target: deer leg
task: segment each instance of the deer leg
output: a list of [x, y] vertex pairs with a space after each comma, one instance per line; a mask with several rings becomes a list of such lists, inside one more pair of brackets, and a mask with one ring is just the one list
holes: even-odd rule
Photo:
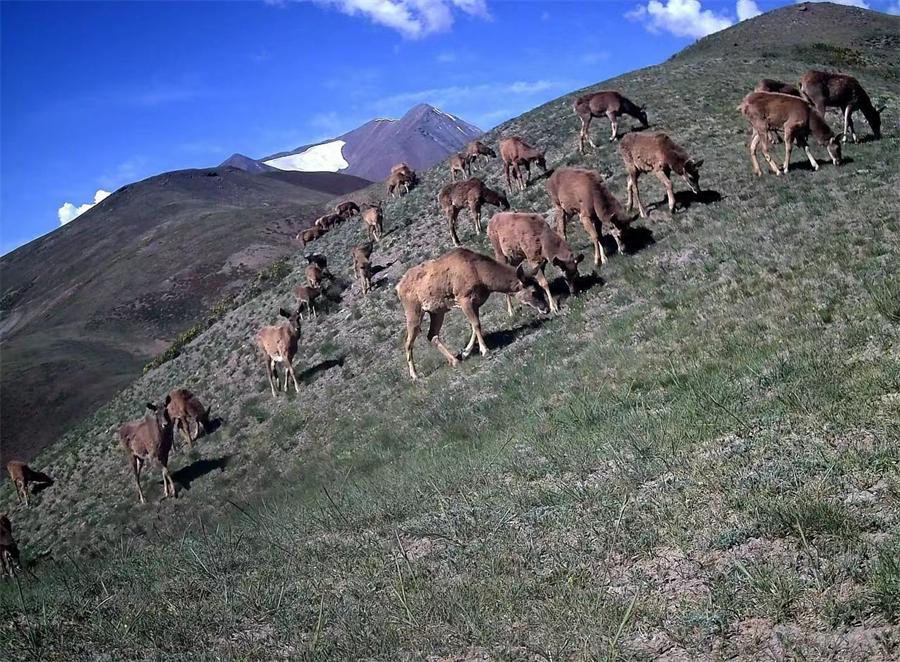
[[609, 118], [611, 125], [611, 135], [609, 139], [610, 142], [613, 142], [617, 140], [617, 128], [618, 128], [616, 115], [612, 113], [607, 113], [607, 117]]
[[654, 173], [663, 185], [666, 191], [667, 199], [670, 212], [674, 214], [675, 210], [675, 197], [672, 183], [669, 177], [662, 171], [656, 170]]
[[448, 225], [451, 238], [454, 246], [461, 246], [456, 230], [456, 225], [459, 211], [454, 205], [448, 214]]
[[582, 209], [580, 213], [580, 218], [583, 227], [589, 236], [594, 247], [594, 266], [598, 267], [606, 263], [606, 256], [600, 240], [598, 229], [593, 219], [591, 211]]
[[175, 487], [169, 471], [166, 464], [160, 461], [161, 470], [163, 478], [164, 488], [164, 498], [175, 497]]
[[506, 296], [508, 312], [509, 317], [513, 317], [514, 313], [512, 302], [512, 296], [508, 294]]
[[24, 501], [24, 503], [27, 507], [29, 505], [28, 498], [28, 492], [26, 484], [24, 480], [16, 480], [17, 498], [17, 502]]
[[[286, 361], [286, 372], [289, 372], [295, 388], [295, 392], [299, 395], [299, 387], [294, 371], [292, 364], [292, 361]], [[284, 380], [287, 381], [287, 375]]]
[[413, 357], [413, 346], [420, 329], [421, 319], [422, 314], [420, 310], [416, 310], [414, 314], [408, 311], [406, 316], [407, 322], [407, 336], [405, 344], [405, 353], [410, 376], [413, 381], [417, 380], [418, 376], [415, 369]]
[[758, 133], [754, 131], [749, 147], [749, 151], [753, 169], [753, 172], [758, 176], [762, 176], [762, 172], [760, 168], [756, 154], [757, 149], [760, 138]]
[[[772, 158], [769, 152], [768, 145], [766, 141], [760, 139], [756, 141], [762, 149], [764, 157], [775, 175], [782, 175], [781, 170]], [[786, 153], [787, 151], [789, 153], [791, 142], [788, 138], [788, 135], [786, 131], [785, 136]]]
[[567, 240], [566, 214], [564, 210], [561, 206], [557, 206], [556, 211], [556, 219], [557, 233], [563, 240]]
[[510, 165], [511, 164], [504, 162], [504, 171], [508, 192], [512, 192], [510, 177]]
[[313, 316], [317, 319], [317, 311], [313, 301], [308, 302], [308, 306]]
[[550, 287], [545, 275], [543, 268], [540, 268], [535, 275], [535, 279], [545, 292], [550, 308], [552, 312], [559, 312], [559, 306], [552, 294]]
[[142, 466], [142, 462], [140, 458], [132, 454], [131, 457], [131, 462], [140, 503], [146, 503], [140, 482], [140, 474]]
[[488, 349], [482, 333], [478, 310], [469, 300], [465, 300], [460, 303], [460, 307], [472, 326], [473, 332], [476, 337], [481, 355], [484, 356], [488, 354]]
[[647, 218], [647, 212], [640, 198], [639, 189], [637, 184], [638, 174], [636, 173], [629, 176], [629, 182], [633, 190], [635, 200], [637, 204], [641, 218]]
[[793, 148], [794, 136], [792, 131], [786, 128], [785, 133], [785, 158], [783, 168], [784, 175], [789, 172], [790, 156]]
[[457, 366], [459, 362], [457, 358], [446, 346], [440, 338], [440, 334], [446, 311], [441, 310], [429, 312], [430, 322], [427, 336], [428, 340], [443, 354], [451, 367]]
[[270, 357], [266, 356], [265, 361], [267, 376], [269, 382], [273, 397], [277, 397], [275, 386], [273, 378], [273, 362]]
[[474, 201], [470, 206], [470, 215], [472, 216], [474, 228], [477, 235], [479, 235], [482, 233], [481, 222], [481, 208], [477, 201]]
[[845, 111], [845, 138], [846, 136], [846, 132], [849, 131], [851, 136], [854, 143], [858, 143], [859, 142], [858, 138], [856, 134], [852, 116], [855, 109], [850, 106], [848, 106]]

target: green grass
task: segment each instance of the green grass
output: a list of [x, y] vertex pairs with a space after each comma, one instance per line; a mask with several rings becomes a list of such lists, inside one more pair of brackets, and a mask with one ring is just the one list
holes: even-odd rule
[[[733, 107], [762, 71], [804, 67], [795, 63], [743, 59], [718, 66], [681, 56], [663, 67], [635, 72], [608, 83], [649, 104], [652, 122], [705, 159], [703, 184], [723, 199], [670, 216], [662, 210], [635, 224], [652, 230], [656, 244], [632, 255], [613, 255], [598, 284], [545, 320], [521, 310], [510, 320], [501, 296], [484, 306], [483, 323], [493, 350], [452, 370], [424, 340], [415, 349], [422, 381], [409, 383], [402, 355], [402, 317], [392, 286], [409, 266], [450, 246], [434, 197], [446, 174], [444, 166], [422, 174], [422, 186], [386, 207], [389, 231], [374, 257], [389, 282], [366, 297], [352, 287], [331, 310], [305, 325], [296, 370], [305, 374], [300, 395], [272, 399], [251, 339], [258, 325], [272, 323], [306, 265], [299, 254], [281, 284], [239, 304], [165, 366], [152, 370], [41, 459], [59, 482], [11, 515], [36, 580], [24, 574], [0, 588], [0, 656], [41, 658], [195, 656], [312, 659], [457, 659], [484, 653], [493, 659], [730, 659], [895, 659], [900, 652], [897, 561], [900, 540], [900, 324], [896, 318], [898, 137], [886, 129], [884, 140], [846, 147], [853, 163], [779, 178], [752, 178], [746, 154], [746, 129]], [[125, 466], [107, 430], [138, 413], [142, 400], [189, 380], [223, 419], [223, 427], [197, 445], [197, 458], [230, 458], [224, 470], [201, 474], [173, 501], [138, 507]], [[621, 196], [625, 182], [614, 150], [606, 146], [582, 159], [574, 153], [577, 125], [567, 96], [500, 127], [548, 148], [549, 164], [583, 164], [613, 173], [609, 186]], [[351, 222], [315, 244], [337, 274], [363, 233]], [[672, 99], [702, 72], [706, 113], [698, 123], [690, 102]], [[514, 208], [550, 209], [541, 181], [512, 200]], [[462, 315], [450, 314], [443, 335], [453, 347], [468, 339]], [[878, 95], [895, 94], [886, 77], [865, 80]], [[647, 201], [663, 198], [649, 177], [640, 183]], [[159, 473], [144, 486], [150, 500], [160, 495]], [[463, 222], [464, 242], [487, 249]], [[173, 469], [190, 466], [196, 458], [175, 455]], [[570, 236], [579, 251], [587, 246], [578, 228]], [[497, 187], [497, 166], [480, 170]]]

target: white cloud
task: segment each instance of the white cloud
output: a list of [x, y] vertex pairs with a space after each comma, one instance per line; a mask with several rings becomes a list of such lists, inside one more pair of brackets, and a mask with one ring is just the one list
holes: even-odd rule
[[869, 9], [870, 5], [864, 0], [795, 0], [796, 5], [808, 2], [831, 2], [835, 4], [858, 7], [860, 8]]
[[420, 38], [433, 33], [447, 31], [452, 27], [454, 21], [453, 8], [468, 15], [483, 18], [490, 18], [485, 0], [312, 0], [319, 4], [333, 7], [350, 16], [365, 16], [375, 23], [394, 29], [409, 38]]
[[646, 6], [640, 5], [626, 14], [626, 18], [644, 23], [646, 28], [652, 32], [667, 31], [677, 36], [699, 38], [726, 28], [732, 25], [731, 19], [725, 16], [716, 14], [709, 10], [703, 10], [699, 0], [651, 0]]
[[762, 13], [755, 0], [737, 0], [736, 9], [738, 20], [743, 21], [759, 15]]
[[58, 210], [58, 216], [60, 225], [64, 225], [70, 222], [109, 196], [110, 192], [100, 189], [95, 192], [94, 203], [87, 203], [77, 206], [69, 202], [65, 202]]

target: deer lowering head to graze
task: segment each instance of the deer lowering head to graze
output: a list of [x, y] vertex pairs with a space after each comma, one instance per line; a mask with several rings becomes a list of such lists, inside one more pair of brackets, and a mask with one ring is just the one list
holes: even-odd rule
[[[530, 182], [531, 174], [531, 164], [535, 162], [545, 174], [547, 170], [544, 153], [530, 146], [520, 138], [515, 136], [500, 140], [500, 155], [504, 164], [504, 172], [508, 191], [513, 191], [513, 181], [517, 190], [524, 190]], [[527, 174], [527, 180], [522, 173], [522, 167]]]
[[545, 313], [549, 310], [533, 274], [520, 265], [517, 269], [489, 257], [464, 248], [454, 248], [437, 259], [427, 261], [408, 270], [395, 288], [405, 311], [407, 332], [405, 351], [410, 377], [414, 380], [418, 379], [413, 360], [413, 344], [419, 332], [422, 319], [426, 312], [431, 317], [427, 338], [443, 355], [452, 367], [459, 364], [459, 360], [442, 342], [439, 334], [446, 313], [454, 306], [461, 308], [472, 328], [472, 336], [461, 357], [468, 358], [477, 342], [482, 356], [489, 352], [481, 331], [479, 310], [492, 292], [511, 294], [522, 303]]
[[11, 522], [5, 513], [0, 516], [0, 569], [2, 569], [2, 575], [12, 577], [20, 562], [20, 557], [18, 547], [15, 539], [13, 535], [13, 530]]
[[315, 225], [326, 231], [338, 224], [342, 223], [345, 219], [342, 215], [335, 213], [328, 213], [316, 219]]
[[752, 137], [749, 149], [754, 173], [761, 177], [762, 173], [756, 155], [757, 146], [761, 146], [766, 160], [773, 172], [779, 176], [782, 172], [769, 154], [768, 142], [764, 137], [772, 130], [782, 129], [784, 134], [785, 154], [783, 173], [788, 173], [791, 153], [794, 141], [803, 148], [814, 170], [818, 170], [819, 166], [812, 154], [807, 141], [810, 135], [814, 136], [821, 144], [825, 145], [834, 165], [839, 165], [841, 160], [841, 142], [826, 123], [824, 117], [803, 99], [784, 94], [755, 92], [745, 97], [738, 109], [747, 119], [752, 129]]
[[509, 201], [505, 195], [491, 189], [479, 178], [471, 178], [461, 182], [449, 184], [443, 187], [439, 194], [439, 203], [448, 221], [450, 236], [455, 247], [460, 245], [456, 230], [456, 224], [459, 213], [464, 208], [468, 209], [477, 234], [481, 234], [481, 208], [486, 204], [494, 205], [504, 210], [510, 209]]
[[145, 504], [145, 498], [141, 487], [140, 476], [143, 465], [152, 461], [157, 463], [161, 468], [164, 487], [164, 498], [175, 495], [175, 487], [168, 468], [168, 460], [174, 439], [174, 426], [168, 410], [170, 399], [167, 395], [164, 405], [160, 407], [152, 403], [147, 403], [147, 411], [144, 417], [124, 424], [118, 430], [119, 440], [129, 459], [135, 479], [140, 502]]
[[180, 388], [172, 390], [169, 394], [167, 407], [169, 415], [176, 429], [180, 431], [182, 435], [186, 440], [189, 447], [200, 435], [201, 431], [205, 434], [210, 430], [209, 413], [197, 396], [187, 389]]
[[268, 326], [261, 328], [256, 335], [256, 344], [263, 354], [268, 378], [273, 397], [277, 397], [275, 383], [279, 381], [276, 366], [279, 362], [284, 364], [284, 376], [281, 390], [288, 391], [288, 377], [292, 378], [296, 393], [299, 393], [299, 387], [292, 365], [301, 335], [301, 329], [300, 310], [290, 313], [282, 308], [278, 313], [287, 319], [287, 324]]
[[371, 206], [362, 211], [361, 218], [370, 241], [380, 242], [383, 232], [383, 225], [384, 217], [382, 208], [379, 204], [378, 206]]
[[618, 118], [625, 113], [639, 120], [643, 128], [647, 128], [649, 125], [647, 116], [643, 106], [638, 106], [618, 92], [605, 90], [578, 97], [574, 103], [574, 110], [582, 122], [579, 137], [579, 149], [583, 155], [585, 151], [585, 139], [589, 142], [592, 147], [597, 147], [589, 135], [589, 127], [594, 117], [606, 116], [611, 122], [610, 142], [618, 140]]
[[884, 106], [875, 109], [868, 95], [856, 78], [846, 75], [813, 70], [809, 70], [802, 77], [800, 83], [800, 92], [816, 109], [823, 118], [828, 107], [836, 107], [842, 110], [844, 120], [843, 139], [846, 140], [849, 132], [854, 142], [859, 142], [853, 124], [852, 115], [857, 110], [862, 111], [876, 139], [881, 139], [881, 112]]
[[578, 214], [585, 230], [589, 236], [594, 247], [594, 263], [595, 267], [605, 263], [607, 258], [600, 240], [601, 229], [606, 229], [614, 238], [620, 253], [624, 250], [621, 234], [627, 224], [621, 204], [618, 200], [603, 184], [603, 177], [599, 172], [576, 168], [567, 168], [555, 171], [547, 183], [547, 190], [556, 209], [557, 232], [564, 240], [567, 236], [566, 223], [569, 215]]
[[7, 463], [6, 467], [9, 475], [16, 489], [17, 499], [18, 503], [24, 501], [25, 505], [28, 506], [28, 485], [32, 484], [43, 487], [52, 485], [54, 482], [52, 478], [45, 473], [32, 469], [24, 462], [16, 460], [12, 460]]
[[393, 172], [388, 178], [387, 183], [387, 192], [390, 197], [399, 197], [404, 194], [408, 194], [416, 182], [415, 176], [411, 175], [404, 171]]
[[463, 179], [470, 176], [471, 172], [471, 164], [473, 160], [467, 153], [458, 153], [453, 155], [452, 155], [449, 161], [451, 174], [451, 180], [455, 182], [457, 171]]
[[301, 244], [303, 246], [323, 236], [327, 232], [324, 228], [314, 225], [314, 226], [303, 230], [295, 237]]
[[480, 141], [476, 140], [468, 143], [465, 153], [469, 158], [470, 164], [475, 165], [480, 157], [491, 158], [496, 158], [497, 155], [495, 151]]
[[[489, 223], [487, 232], [497, 260], [516, 266], [524, 261], [535, 270], [535, 278], [545, 292], [551, 311], [556, 312], [560, 309], [551, 292], [544, 270], [548, 263], [552, 263], [562, 271], [571, 296], [576, 293], [578, 274], [578, 264], [584, 259], [582, 254], [574, 254], [566, 241], [559, 236], [545, 221], [540, 214], [512, 212], [501, 212], [494, 215]], [[508, 295], [507, 300], [509, 315], [513, 313], [511, 299]]]
[[334, 209], [335, 213], [345, 218], [349, 218], [360, 212], [359, 206], [353, 201], [344, 201], [336, 205]]
[[371, 288], [372, 268], [370, 258], [373, 248], [371, 243], [355, 246], [352, 250], [352, 254], [354, 273], [355, 278], [359, 280], [362, 293], [366, 295]]
[[754, 88], [753, 92], [765, 92], [786, 94], [794, 96], [800, 97], [801, 93], [798, 87], [778, 80], [765, 78], [758, 81]]
[[304, 307], [307, 309], [307, 319], [318, 316], [315, 306], [315, 300], [321, 296], [322, 292], [320, 288], [311, 286], [297, 285], [293, 291], [298, 303], [298, 312], [302, 320], [302, 311]]
[[676, 201], [670, 175], [672, 171], [681, 176], [695, 195], [700, 193], [699, 178], [699, 169], [703, 163], [703, 159], [692, 159], [684, 149], [679, 146], [664, 133], [630, 133], [621, 139], [619, 149], [628, 176], [627, 191], [627, 209], [631, 211], [636, 200], [641, 217], [646, 218], [647, 214], [640, 198], [637, 182], [641, 174], [651, 172], [658, 178], [665, 188], [670, 212], [674, 214]]

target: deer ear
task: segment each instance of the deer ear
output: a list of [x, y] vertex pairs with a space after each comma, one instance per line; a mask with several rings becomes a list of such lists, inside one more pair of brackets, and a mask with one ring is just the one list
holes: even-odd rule
[[289, 319], [291, 317], [291, 313], [287, 311], [283, 308], [279, 308], [279, 315], [281, 316]]
[[585, 257], [583, 253], [579, 253], [575, 258], [575, 261], [576, 265], [581, 263]]
[[880, 106], [875, 108], [876, 115], [877, 114], [879, 114], [885, 110], [887, 106], [888, 105], [884, 104]]
[[151, 411], [156, 412], [157, 410], [157, 406], [151, 402], [147, 402], [146, 404], [146, 408]]
[[169, 395], [167, 395], [164, 402], [165, 406], [167, 406], [170, 404], [171, 400], [171, 396]]
[[691, 159], [691, 162], [695, 168], [699, 169], [702, 165], [704, 161], [705, 160], [701, 158], [699, 159]]

